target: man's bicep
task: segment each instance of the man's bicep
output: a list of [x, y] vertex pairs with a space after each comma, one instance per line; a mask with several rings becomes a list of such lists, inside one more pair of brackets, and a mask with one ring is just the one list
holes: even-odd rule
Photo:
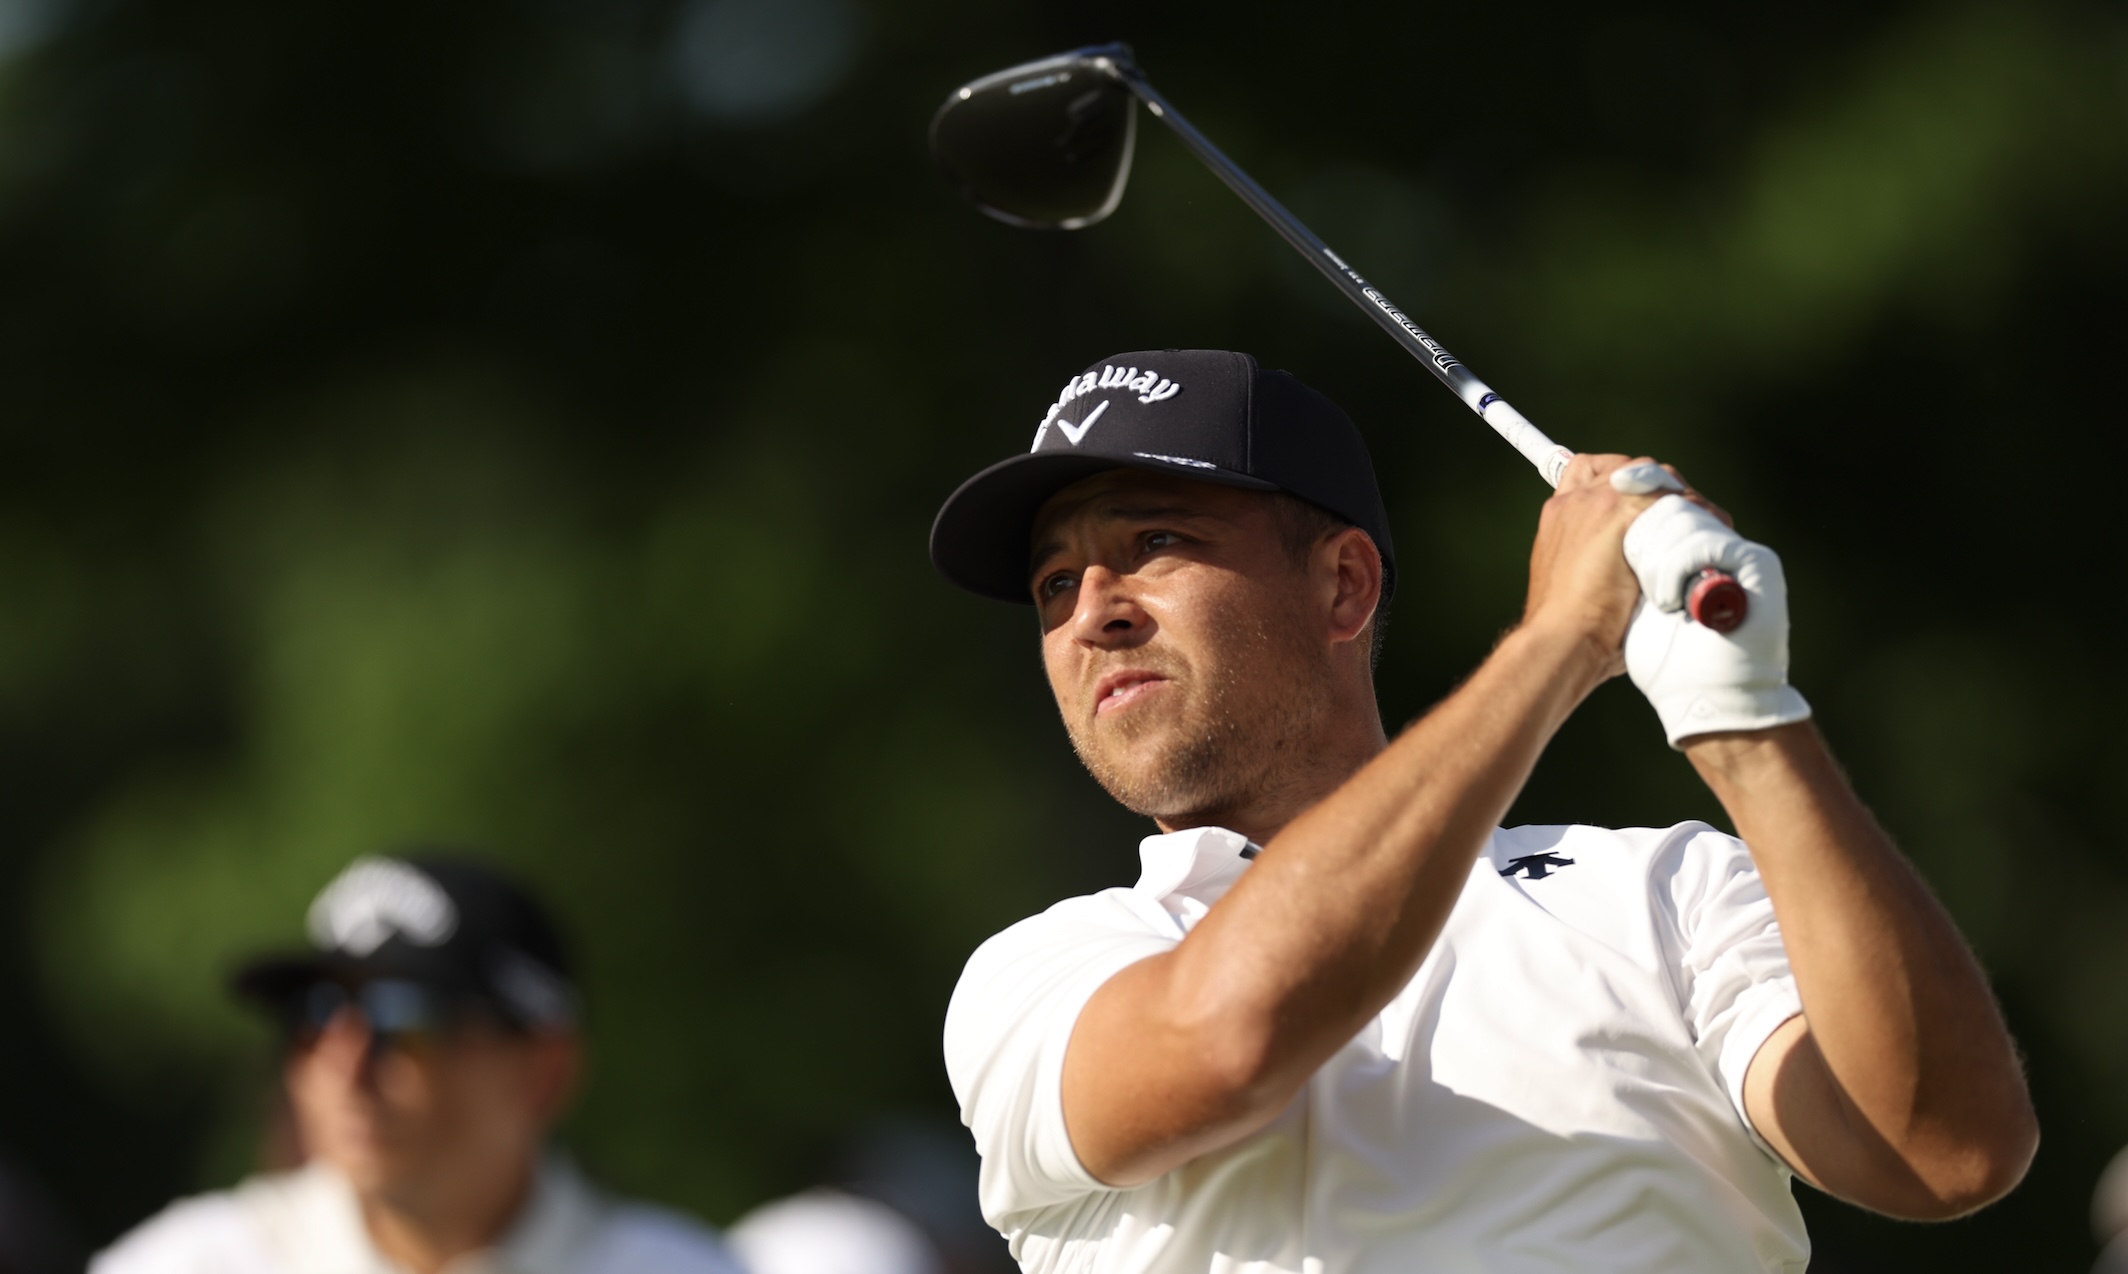
[[1087, 1002], [1074, 1029], [1065, 1060], [1061, 1086], [1066, 1125], [1079, 1161], [1100, 1181], [1119, 1188], [1143, 1184], [1194, 1159], [1240, 1140], [1272, 1120], [1290, 1096], [1264, 1080], [1262, 1040], [1252, 1044], [1243, 1024], [1209, 998], [1178, 989], [1185, 957], [1180, 948], [1131, 964], [1108, 979]]
[[1080, 1162], [1099, 1180], [1118, 1188], [1143, 1184], [1193, 1156], [1185, 1147], [1197, 1105], [1170, 1038], [1175, 1022], [1162, 1012], [1173, 955], [1167, 952], [1130, 965], [1109, 978], [1086, 1003], [1072, 1032], [1062, 1074], [1062, 1106], [1070, 1140]]

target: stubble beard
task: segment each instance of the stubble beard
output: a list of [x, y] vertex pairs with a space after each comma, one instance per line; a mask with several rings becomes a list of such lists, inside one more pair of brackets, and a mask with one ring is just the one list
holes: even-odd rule
[[1171, 693], [1185, 696], [1181, 705], [1147, 704], [1144, 709], [1128, 709], [1115, 723], [1066, 715], [1067, 733], [1083, 765], [1111, 796], [1133, 812], [1169, 825], [1191, 826], [1220, 823], [1228, 813], [1277, 798], [1301, 781], [1307, 758], [1297, 755], [1329, 706], [1329, 674], [1300, 647], [1279, 638], [1277, 626], [1260, 620], [1247, 625], [1249, 642], [1215, 665], [1187, 670], [1153, 668], [1172, 677]]

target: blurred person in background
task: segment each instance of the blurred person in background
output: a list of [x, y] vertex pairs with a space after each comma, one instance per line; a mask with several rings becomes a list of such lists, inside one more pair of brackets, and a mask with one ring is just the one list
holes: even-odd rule
[[492, 870], [455, 855], [359, 858], [328, 885], [308, 912], [313, 951], [260, 957], [241, 968], [231, 984], [239, 997], [273, 1015], [286, 1031], [285, 1088], [303, 1166], [172, 1205], [91, 1261], [91, 1274], [345, 1274], [740, 1274], [713, 1231], [672, 1212], [606, 1198], [548, 1148], [548, 1135], [575, 1095], [584, 1061], [570, 957], [557, 926], [530, 893]]
[[2128, 1150], [2123, 1150], [2114, 1157], [2102, 1173], [2094, 1189], [2091, 1205], [2092, 1233], [2102, 1250], [2093, 1268], [2093, 1274], [2128, 1274]]
[[731, 1226], [728, 1241], [750, 1274], [1008, 1274], [1019, 1269], [1001, 1237], [984, 1222], [976, 1202], [980, 1161], [959, 1125], [906, 1116], [891, 1116], [868, 1122], [848, 1137], [815, 1188], [758, 1206]]
[[838, 1189], [822, 1187], [760, 1206], [736, 1223], [729, 1232], [732, 1247], [750, 1274], [948, 1274], [942, 1258], [919, 1226], [886, 1204]]

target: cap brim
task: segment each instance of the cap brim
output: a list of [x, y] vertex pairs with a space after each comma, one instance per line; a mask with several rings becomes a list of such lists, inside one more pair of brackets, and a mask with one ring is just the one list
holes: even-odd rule
[[1120, 468], [1141, 469], [1208, 483], [1258, 491], [1278, 490], [1274, 483], [1217, 467], [1146, 457], [1123, 458], [1117, 456], [1044, 451], [1015, 456], [986, 468], [963, 483], [941, 507], [930, 534], [930, 553], [935, 566], [950, 582], [979, 595], [1003, 601], [1033, 604], [1028, 575], [1033, 522], [1042, 505], [1063, 489], [1094, 474]]
[[380, 951], [365, 958], [311, 951], [266, 954], [240, 965], [228, 978], [229, 991], [239, 999], [263, 1010], [274, 1011], [315, 981], [330, 979], [351, 983], [385, 977], [402, 977], [440, 986], [469, 987], [461, 971], [427, 960]]

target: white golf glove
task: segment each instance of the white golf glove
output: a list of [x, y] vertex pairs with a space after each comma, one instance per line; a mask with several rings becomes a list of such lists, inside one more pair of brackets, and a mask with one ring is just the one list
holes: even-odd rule
[[[1698, 504], [1673, 493], [1662, 497], [1635, 520], [1624, 538], [1624, 552], [1644, 594], [1623, 642], [1628, 675], [1654, 706], [1673, 748], [1689, 736], [1718, 731], [1756, 730], [1806, 719], [1812, 710], [1787, 680], [1789, 623], [1784, 573], [1773, 550], [1743, 538]], [[1685, 609], [1687, 590], [1702, 568], [1712, 565], [1734, 576], [1749, 596], [1748, 618], [1732, 632], [1722, 635], [1690, 619]]]

